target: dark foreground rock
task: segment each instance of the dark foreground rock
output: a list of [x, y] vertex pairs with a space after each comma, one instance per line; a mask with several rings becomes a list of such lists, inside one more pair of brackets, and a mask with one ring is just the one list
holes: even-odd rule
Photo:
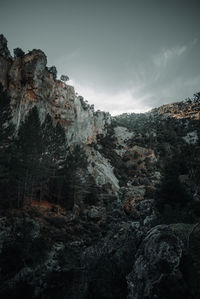
[[169, 226], [164, 225], [160, 225], [151, 229], [143, 240], [141, 245], [136, 255], [132, 271], [127, 277], [129, 292], [128, 299], [155, 298], [164, 299], [171, 298], [187, 298], [187, 289], [181, 271], [181, 261], [183, 253], [183, 245], [179, 238], [173, 233]]
[[[57, 242], [54, 237], [54, 231], [50, 229], [49, 224], [41, 219], [31, 219], [27, 217], [18, 216], [1, 218], [0, 254], [1, 276], [1, 287], [0, 292], [1, 298], [39, 298], [52, 299], [56, 298], [85, 299], [99, 298], [106, 299], [114, 299], [171, 298], [191, 298], [188, 289], [186, 276], [187, 270], [187, 265], [183, 267], [183, 258], [185, 249], [184, 244], [170, 227], [166, 225], [158, 225], [149, 230], [140, 221], [131, 221], [126, 218], [122, 220], [109, 214], [108, 221], [101, 224], [95, 223], [93, 229], [90, 233], [90, 239], [87, 239], [86, 228], [83, 223], [77, 223], [77, 230], [82, 224], [82, 229], [74, 240], [70, 239], [66, 228], [66, 235]], [[70, 233], [74, 236], [74, 230]]]

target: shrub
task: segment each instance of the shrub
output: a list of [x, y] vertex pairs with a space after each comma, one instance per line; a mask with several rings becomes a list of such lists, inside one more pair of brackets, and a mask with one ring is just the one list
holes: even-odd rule
[[69, 77], [66, 75], [61, 75], [60, 80], [65, 82], [68, 81], [69, 81]]
[[14, 56], [15, 57], [23, 57], [25, 55], [24, 51], [20, 48], [16, 48], [13, 50]]
[[54, 80], [56, 80], [57, 76], [57, 70], [55, 66], [51, 66], [53, 67], [48, 68], [49, 72], [53, 75]]

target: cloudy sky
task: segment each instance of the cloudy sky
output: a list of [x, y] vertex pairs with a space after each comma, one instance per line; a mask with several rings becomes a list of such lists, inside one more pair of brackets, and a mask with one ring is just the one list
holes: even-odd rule
[[95, 104], [95, 108], [108, 111], [112, 114], [118, 114], [124, 112], [143, 112], [155, 107], [191, 96], [200, 89], [200, 0], [87, 0], [23, 0], [1, 0], [0, 19], [0, 31], [7, 37], [10, 51], [16, 47], [21, 47], [25, 52], [34, 48], [41, 48], [48, 56], [48, 66], [55, 65], [59, 74], [67, 74], [70, 78], [70, 84], [74, 85], [77, 92], [83, 96], [91, 104]]

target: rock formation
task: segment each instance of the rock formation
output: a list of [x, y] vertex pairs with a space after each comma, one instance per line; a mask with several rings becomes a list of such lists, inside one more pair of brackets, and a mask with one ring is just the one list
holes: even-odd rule
[[12, 58], [7, 47], [7, 41], [2, 34], [0, 37], [0, 66], [1, 70], [0, 75], [0, 81], [7, 90], [11, 97], [14, 116], [14, 123], [18, 125], [32, 107], [36, 105], [40, 113], [40, 117], [42, 121], [48, 113], [54, 118], [55, 122], [59, 121], [65, 129], [67, 138], [69, 144], [80, 143], [90, 143], [96, 140], [96, 134], [105, 134], [106, 130], [106, 126], [110, 124], [111, 120], [109, 113], [102, 112], [100, 111], [94, 112], [93, 106], [88, 105], [81, 96], [77, 96], [73, 87], [66, 84], [60, 80], [56, 80], [47, 67], [47, 56], [40, 50], [33, 50], [21, 57], [16, 57]]
[[176, 298], [183, 298], [186, 290], [184, 286], [184, 281], [180, 270], [180, 266], [182, 255], [182, 246], [181, 242], [168, 226], [157, 226], [150, 230], [144, 239], [137, 253], [132, 271], [128, 276], [129, 295], [127, 298], [131, 299], [133, 298], [137, 299], [142, 298], [170, 298], [170, 296], [176, 296]]

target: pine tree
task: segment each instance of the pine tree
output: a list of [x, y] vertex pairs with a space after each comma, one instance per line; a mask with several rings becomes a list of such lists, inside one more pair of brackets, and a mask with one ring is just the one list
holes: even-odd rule
[[73, 148], [73, 150], [68, 150], [68, 154], [65, 160], [64, 166], [63, 170], [64, 182], [62, 190], [62, 200], [64, 204], [68, 207], [73, 208], [74, 204], [81, 193], [83, 197], [83, 195], [87, 188], [86, 184], [84, 182], [85, 176], [83, 179], [82, 174], [86, 175], [88, 162], [85, 153], [85, 151], [78, 145]]
[[63, 127], [61, 127], [60, 123], [57, 123], [55, 127], [53, 124], [53, 121], [50, 115], [48, 114], [43, 124], [42, 125], [42, 139], [44, 150], [44, 156], [48, 159], [49, 163], [56, 164], [57, 164], [59, 160], [63, 160], [66, 151], [65, 146], [66, 148], [66, 142], [65, 133]]
[[55, 130], [53, 125], [53, 121], [50, 115], [48, 114], [45, 119], [45, 120], [42, 125], [42, 138], [43, 148], [42, 159], [44, 171], [46, 179], [53, 173], [56, 166], [56, 164], [53, 157], [56, 150], [56, 145], [54, 141]]
[[4, 145], [4, 143], [9, 141], [9, 139], [12, 135], [14, 131], [14, 126], [12, 123], [12, 111], [10, 105], [10, 98], [7, 94], [7, 92], [3, 90], [2, 84], [0, 82], [0, 146]]
[[41, 126], [37, 108], [36, 105], [29, 113], [26, 118], [25, 121], [21, 123], [19, 128], [18, 135], [18, 142], [17, 142], [19, 150], [23, 151], [23, 157], [26, 163], [29, 164], [33, 163], [36, 160], [40, 157], [43, 149], [42, 141]]
[[0, 202], [1, 206], [7, 207], [10, 206], [10, 199], [15, 200], [14, 192], [15, 186], [12, 186], [12, 174], [11, 170], [12, 166], [12, 162], [11, 162], [13, 154], [13, 142], [12, 142], [14, 130], [14, 126], [12, 122], [12, 111], [10, 105], [10, 97], [8, 96], [6, 91], [4, 91], [2, 86], [0, 83]]
[[[48, 114], [42, 126], [42, 138], [43, 146], [42, 163], [44, 172], [46, 176], [46, 180], [41, 187], [41, 193], [43, 193], [46, 188], [47, 183], [50, 187], [53, 181], [54, 186], [62, 185], [62, 181], [63, 179], [62, 175], [58, 169], [63, 167], [63, 162], [65, 158], [66, 150], [66, 142], [65, 133], [63, 128], [58, 122], [56, 126], [53, 125], [53, 121], [50, 115]], [[57, 190], [48, 190], [48, 197], [60, 197], [57, 194]], [[56, 180], [58, 183], [54, 184]]]
[[37, 107], [34, 107], [29, 113], [26, 118], [25, 121], [20, 124], [16, 145], [17, 156], [19, 163], [17, 173], [18, 171], [18, 179], [19, 179], [18, 183], [19, 195], [22, 199], [22, 205], [27, 197], [32, 198], [35, 191], [38, 186], [40, 186], [43, 174], [41, 165], [43, 148], [42, 140], [42, 136], [41, 125], [38, 113]]

